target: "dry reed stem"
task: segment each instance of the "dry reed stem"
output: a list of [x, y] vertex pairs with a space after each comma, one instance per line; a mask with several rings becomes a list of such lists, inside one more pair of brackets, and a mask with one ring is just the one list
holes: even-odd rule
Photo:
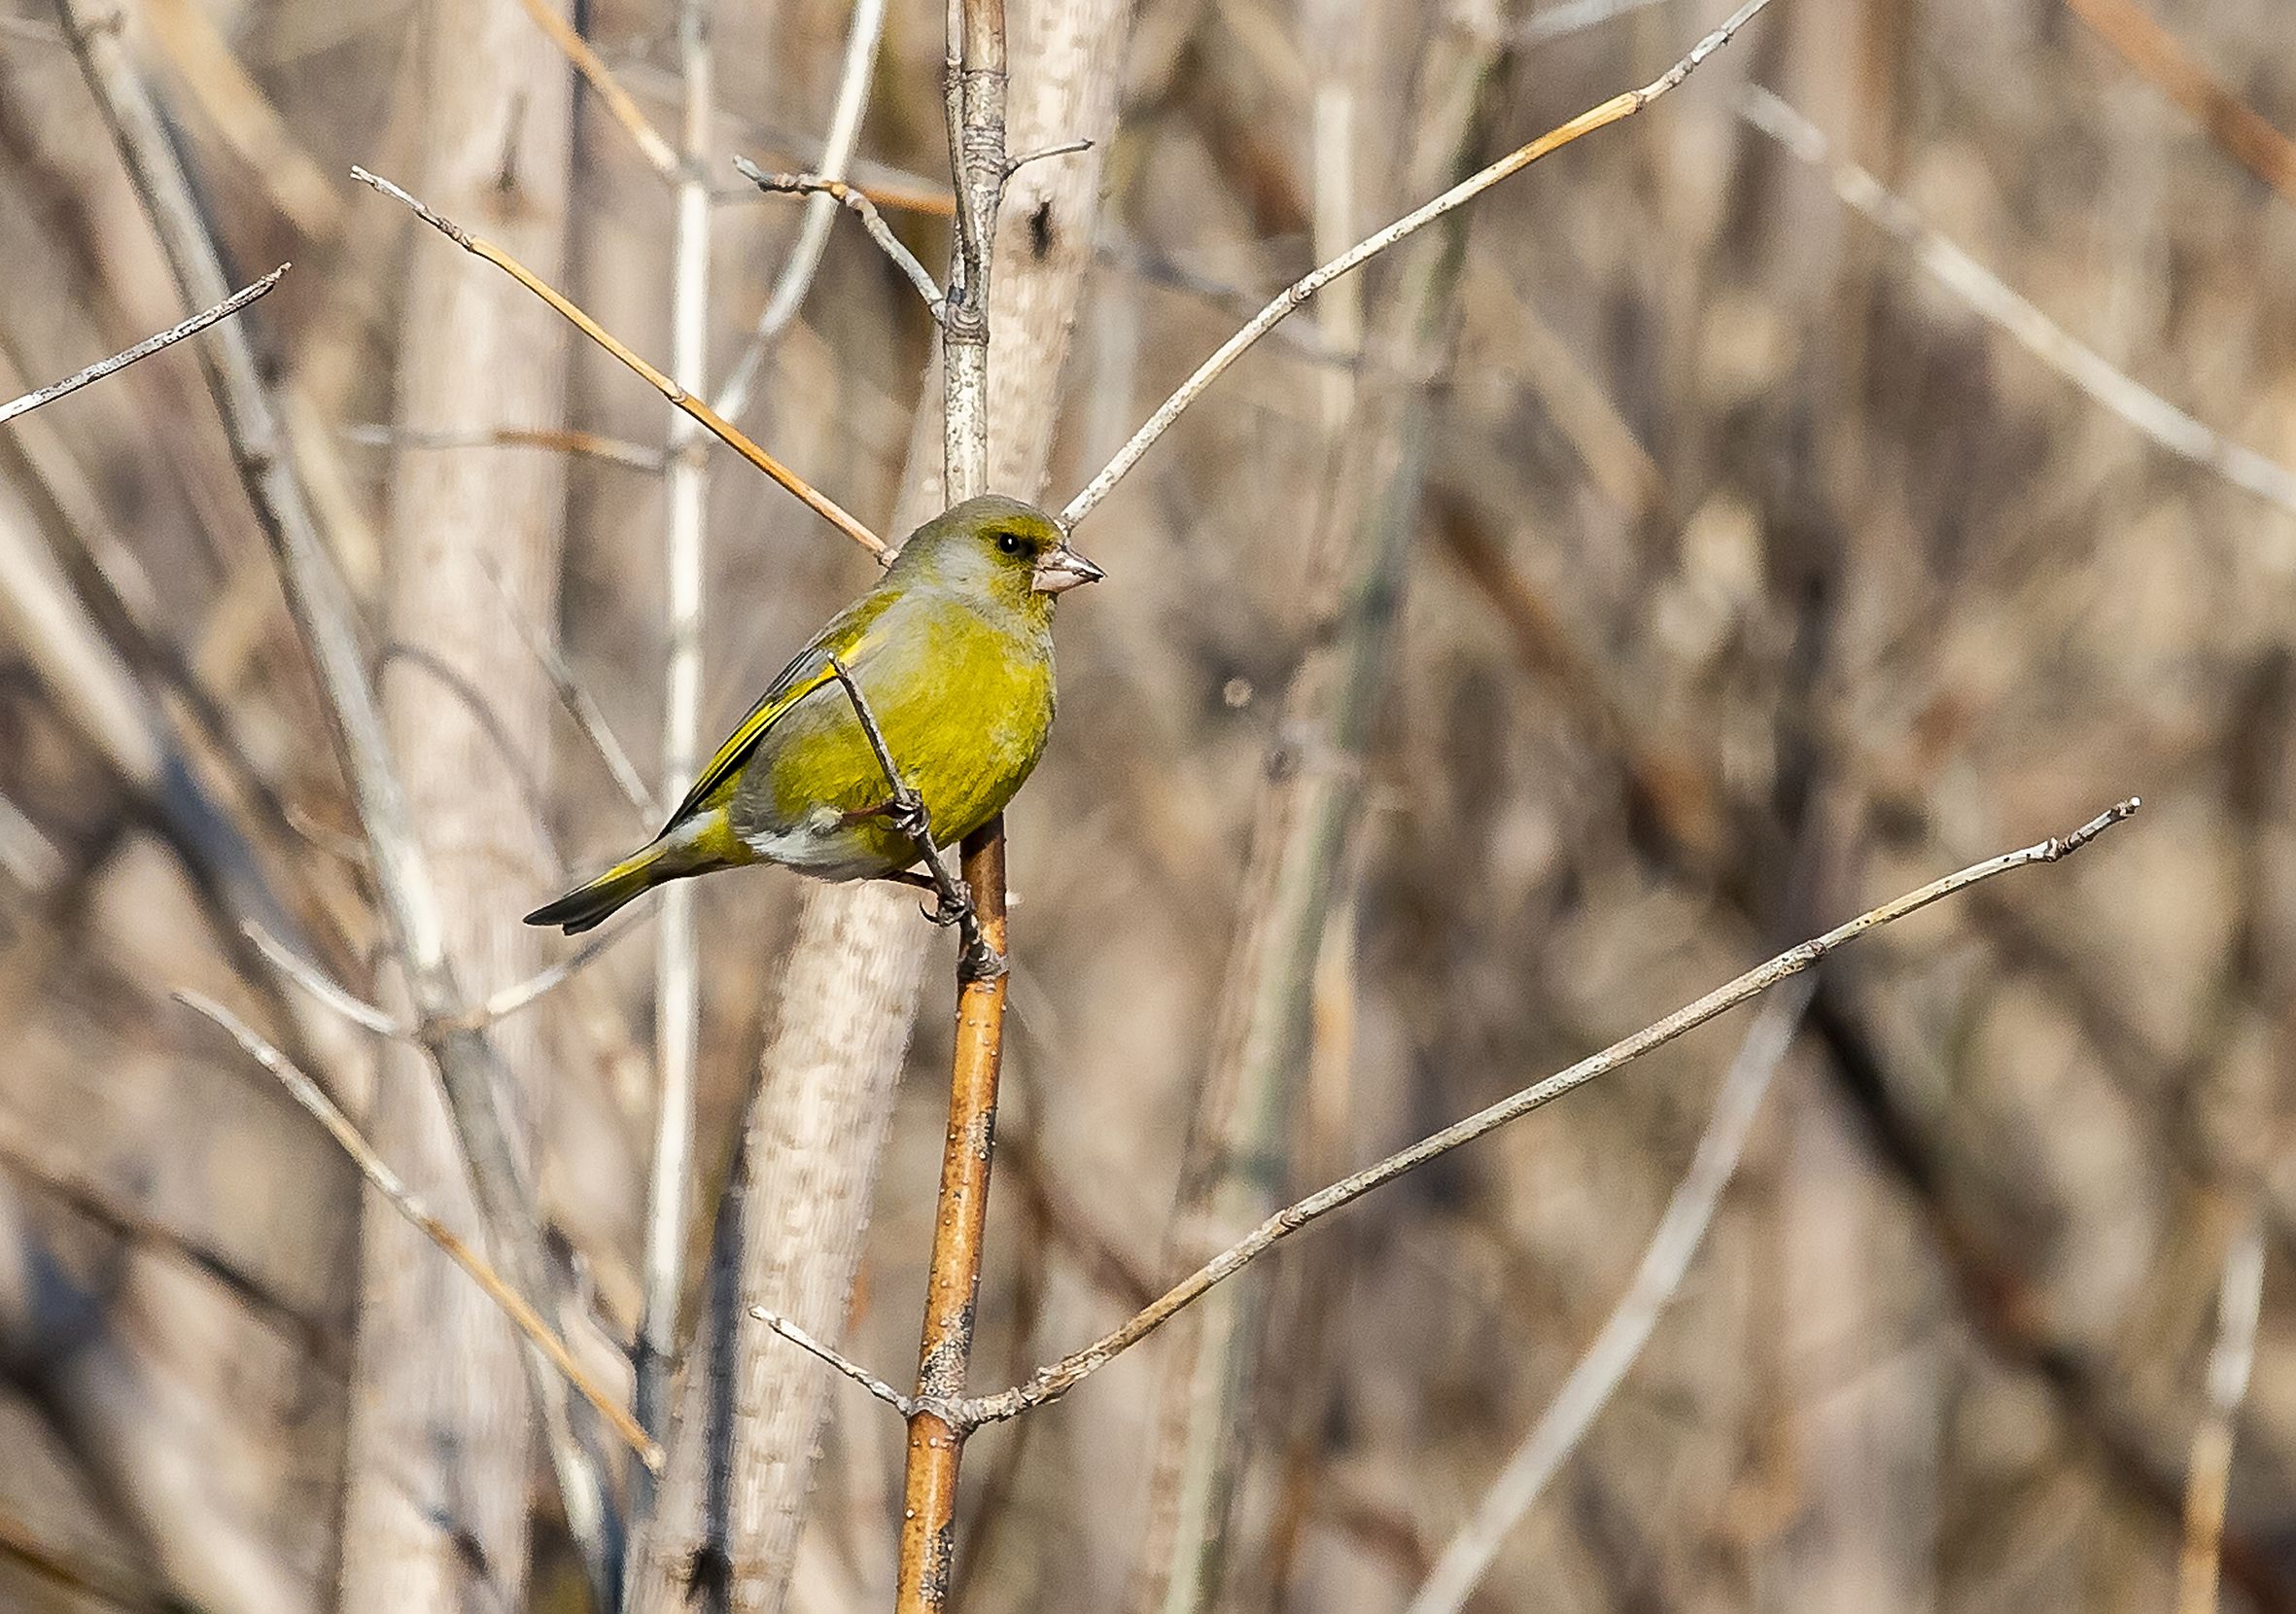
[[295, 138], [270, 99], [238, 61], [209, 12], [195, 0], [146, 0], [140, 11], [154, 36], [221, 135], [272, 204], [305, 236], [318, 242], [333, 238], [340, 230], [345, 205], [306, 148]]
[[678, 173], [680, 160], [665, 136], [656, 128], [602, 58], [567, 18], [540, 0], [518, 0], [521, 6], [539, 30], [559, 49], [586, 84], [598, 94], [613, 120], [625, 129], [649, 166], [666, 178]]
[[651, 385], [664, 398], [844, 533], [883, 560], [888, 547], [867, 527], [762, 449], [712, 408], [610, 334], [577, 305], [538, 277], [503, 249], [440, 215], [396, 184], [356, 165], [351, 171], [364, 183], [403, 205], [463, 249], [503, 270], [576, 327], [584, 335]]
[[0, 404], [0, 424], [4, 424], [105, 377], [203, 330], [239, 311], [273, 290], [292, 265], [283, 263], [263, 277], [201, 312], [65, 378]]
[[2092, 399], [2164, 449], [2205, 467], [2286, 511], [2296, 514], [2296, 473], [2227, 439], [2113, 367], [2101, 355], [2064, 331], [2029, 300], [1953, 243], [1922, 223], [1911, 207], [1863, 168], [1835, 157], [1823, 132], [1767, 88], [1747, 85], [1738, 103], [1741, 116], [1801, 160], [1827, 173], [1837, 195], [1913, 254], [1919, 264], [1974, 310]]
[[2071, 11], [2139, 72], [2151, 81], [2197, 121], [2215, 143], [2284, 198], [2296, 202], [2296, 143], [2198, 65], [2173, 37], [2131, 0], [2065, 0]]
[[2183, 1534], [2179, 1556], [2177, 1614], [2215, 1614], [2218, 1604], [2218, 1581], [2236, 1421], [2245, 1393], [2255, 1351], [2265, 1265], [2264, 1220], [2252, 1213], [2231, 1242], [2223, 1262], [2216, 1339], [2208, 1363], [2208, 1407], [2193, 1440], [2185, 1495]]
[[1327, 285], [1539, 159], [1586, 135], [1635, 115], [1682, 83], [1765, 7], [1770, 0], [1747, 0], [1660, 77], [1638, 88], [1618, 94], [1505, 156], [1293, 282], [1200, 364], [1059, 513], [1061, 527], [1071, 528], [1093, 509], [1180, 416], [1235, 361]]
[[2132, 796], [2070, 832], [1975, 863], [1883, 904], [1772, 959], [1617, 1043], [1279, 1210], [1114, 1330], [1003, 1391], [963, 1400], [939, 1409], [945, 1422], [966, 1429], [1014, 1417], [1061, 1396], [1284, 1239], [1378, 1187], [1660, 1047], [1795, 974], [1861, 935], [2012, 869], [2062, 860], [2139, 810], [2140, 802]]
[[218, 1025], [281, 1084], [296, 1104], [323, 1126], [370, 1185], [473, 1281], [652, 1472], [660, 1472], [662, 1452], [626, 1409], [588, 1374], [535, 1309], [480, 1255], [437, 1218], [378, 1154], [357, 1127], [304, 1071], [225, 1006], [194, 991], [177, 990], [174, 999]]
[[1727, 1182], [1731, 1179], [1757, 1110], [1808, 1005], [1817, 977], [1808, 973], [1767, 1000], [1725, 1075], [1689, 1167], [1676, 1188], [1624, 1294], [1534, 1425], [1444, 1549], [1406, 1610], [1406, 1614], [1457, 1614], [1466, 1607], [1507, 1535], [1517, 1526], [1621, 1383], [1682, 1282]]

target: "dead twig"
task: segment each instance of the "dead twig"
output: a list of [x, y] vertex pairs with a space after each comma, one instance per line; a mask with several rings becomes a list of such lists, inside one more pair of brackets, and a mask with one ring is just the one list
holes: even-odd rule
[[1329, 284], [1546, 156], [1592, 132], [1639, 113], [1680, 84], [1767, 6], [1768, 0], [1748, 0], [1661, 76], [1645, 86], [1617, 95], [1505, 156], [1293, 282], [1200, 364], [1060, 512], [1061, 526], [1070, 529], [1091, 511], [1179, 417], [1235, 360]]
[[620, 1404], [587, 1373], [539, 1315], [490, 1264], [427, 1209], [319, 1086], [276, 1048], [226, 1007], [195, 992], [180, 989], [172, 994], [176, 1000], [218, 1025], [285, 1088], [295, 1102], [326, 1129], [365, 1179], [409, 1222], [469, 1275], [515, 1326], [593, 1407], [651, 1471], [659, 1472], [663, 1453]]
[[343, 439], [361, 446], [400, 450], [437, 450], [481, 447], [522, 447], [586, 457], [647, 474], [658, 474], [665, 468], [666, 456], [661, 450], [578, 429], [503, 427], [479, 432], [435, 431], [376, 424], [358, 424], [342, 428]]
[[666, 137], [655, 127], [603, 59], [565, 16], [539, 0], [518, 0], [538, 28], [562, 52], [585, 83], [599, 95], [609, 115], [628, 133], [643, 158], [657, 173], [669, 178], [678, 172], [679, 158]]
[[709, 405], [619, 341], [570, 299], [532, 273], [509, 253], [440, 215], [396, 184], [356, 165], [351, 170], [365, 184], [399, 202], [463, 249], [504, 271], [582, 332], [584, 335], [642, 377], [669, 403], [684, 412], [799, 500], [881, 559], [887, 555], [887, 546], [868, 528], [752, 441]]
[[2177, 1614], [2214, 1614], [2218, 1606], [2218, 1581], [2236, 1420], [2246, 1389], [2255, 1351], [2265, 1263], [2263, 1218], [2251, 1215], [2234, 1238], [2224, 1256], [2216, 1339], [2208, 1363], [2208, 1408], [2193, 1440], [2185, 1493], [2183, 1537], [2179, 1557]]
[[233, 315], [274, 289], [292, 265], [283, 263], [269, 273], [201, 312], [72, 375], [0, 404], [0, 424], [4, 424], [105, 377]]
[[2130, 0], [2066, 0], [2070, 10], [2130, 64], [2201, 123], [2216, 144], [2284, 198], [2296, 202], [2296, 142], [2244, 102], [2191, 58], [2175, 39]]
[[943, 318], [944, 298], [940, 288], [915, 255], [894, 235], [877, 206], [863, 191], [844, 181], [816, 174], [770, 172], [745, 158], [736, 157], [735, 167], [763, 193], [823, 195], [854, 212], [871, 237], [913, 285], [937, 323]]

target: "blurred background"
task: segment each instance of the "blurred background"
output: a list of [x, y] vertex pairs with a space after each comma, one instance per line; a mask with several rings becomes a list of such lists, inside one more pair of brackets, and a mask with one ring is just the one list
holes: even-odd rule
[[[1785, 0], [1647, 113], [1570, 147], [1462, 213], [1455, 262], [1381, 260], [1223, 378], [1077, 532], [1111, 577], [1062, 602], [1054, 743], [1010, 815], [1015, 1004], [974, 1385], [991, 1389], [1110, 1326], [1193, 1262], [1192, 1203], [1280, 1203], [1631, 1032], [1800, 937], [1899, 892], [2141, 793], [2145, 811], [2070, 862], [2007, 876], [1832, 960], [1793, 1033], [1705, 1238], [1624, 1383], [1501, 1540], [1468, 1607], [1552, 1610], [2199, 1610], [2179, 1589], [2209, 1358], [2262, 1254], [2262, 1312], [2238, 1399], [2223, 1525], [2224, 1607], [2296, 1608], [2296, 1174], [2285, 1148], [2296, 980], [2296, 52], [2279, 0]], [[281, 987], [237, 931], [251, 913], [357, 995], [380, 998], [384, 930], [317, 692], [191, 347], [181, 345], [0, 432], [0, 1607], [332, 1607], [361, 1311], [359, 1178], [334, 1145], [216, 1028], [169, 999], [190, 987], [288, 1039], [363, 1114], [375, 1080], [368, 1037]], [[1399, 1609], [1483, 1496], [1618, 1302], [1699, 1140], [1754, 1010], [1740, 1013], [1408, 1177], [1288, 1244], [1239, 1281], [1256, 1296], [1224, 1417], [1235, 1494], [1202, 1586], [1164, 1597], [1173, 1334], [971, 1449], [953, 1606]], [[130, 53], [148, 76], [239, 282], [294, 260], [248, 322], [383, 678], [403, 680], [404, 482], [442, 456], [487, 477], [544, 475], [547, 576], [475, 588], [469, 611], [508, 667], [561, 644], [573, 676], [651, 782], [662, 749], [663, 448], [671, 412], [587, 344], [563, 352], [563, 414], [490, 423], [579, 435], [428, 440], [399, 402], [424, 286], [496, 275], [352, 180], [438, 164], [425, 31], [531, 31], [515, 1], [128, 0]], [[1145, 0], [1108, 47], [1125, 64], [1045, 485], [1056, 509], [1226, 333], [1319, 259], [1424, 195], [1458, 154], [1422, 86], [1439, 52], [1486, 64], [1463, 155], [1485, 160], [1676, 61], [1722, 15], [1706, 1]], [[188, 312], [55, 15], [0, 0], [0, 397], [62, 376]], [[653, 1127], [656, 973], [652, 943], [628, 939], [517, 1021], [545, 1078], [530, 1088], [535, 1178], [598, 1338], [589, 1352], [627, 1379]], [[795, 323], [772, 346], [743, 423], [760, 441], [888, 536], [933, 328], [900, 276], [841, 214]], [[729, 158], [798, 169], [819, 160], [852, 9], [829, 0], [715, 0], [710, 374], [722, 376], [786, 262], [804, 204], [742, 185]], [[702, 727], [722, 734], [818, 622], [875, 578], [852, 544], [720, 449], [708, 462]], [[665, 363], [670, 347], [672, 190], [589, 89], [575, 91], [545, 215], [560, 283], [632, 347]], [[796, 876], [743, 870], [694, 888], [702, 939], [688, 1315], [802, 894]], [[949, 944], [936, 934], [843, 1341], [901, 1382], [914, 1355], [951, 1045]], [[482, 889], [501, 927], [649, 829], [577, 726], [544, 698], [493, 730], [527, 849]], [[822, 1437], [789, 1607], [883, 1607], [900, 1504], [897, 1422], [840, 1382]], [[1222, 1051], [1241, 974], [1268, 969], [1254, 839], [1302, 766], [1349, 796], [1313, 930], [1280, 985], [1302, 1020], [1263, 1088]], [[928, 266], [948, 258], [940, 9], [892, 0], [855, 178]], [[674, 6], [599, 0], [576, 19], [647, 119], [679, 127]], [[580, 1607], [544, 1465], [523, 1606]], [[1355, 695], [1320, 696], [1322, 658], [1362, 652]], [[1359, 638], [1361, 597], [1393, 604], [1386, 637]]]

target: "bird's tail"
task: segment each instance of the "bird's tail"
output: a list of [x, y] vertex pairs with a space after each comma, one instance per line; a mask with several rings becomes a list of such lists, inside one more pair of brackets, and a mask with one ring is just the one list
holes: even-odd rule
[[526, 924], [540, 927], [559, 926], [570, 935], [590, 930], [636, 897], [657, 886], [699, 870], [690, 856], [690, 849], [666, 836], [651, 843], [600, 875], [523, 917]]

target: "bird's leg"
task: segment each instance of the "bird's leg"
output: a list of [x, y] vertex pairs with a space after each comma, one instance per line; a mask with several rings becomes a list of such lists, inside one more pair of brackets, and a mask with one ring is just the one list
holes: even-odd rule
[[[1002, 954], [989, 942], [980, 925], [974, 899], [964, 881], [954, 871], [931, 834], [929, 814], [920, 794], [902, 777], [863, 692], [834, 653], [827, 655], [827, 667], [843, 688], [875, 754], [890, 789], [890, 800], [848, 818], [883, 816], [918, 849], [938, 897], [938, 909], [925, 916], [935, 925], [958, 927], [963, 940], [961, 969], [969, 978], [987, 980], [1002, 976], [1009, 967]], [[920, 883], [912, 877], [892, 876], [906, 883]]]

